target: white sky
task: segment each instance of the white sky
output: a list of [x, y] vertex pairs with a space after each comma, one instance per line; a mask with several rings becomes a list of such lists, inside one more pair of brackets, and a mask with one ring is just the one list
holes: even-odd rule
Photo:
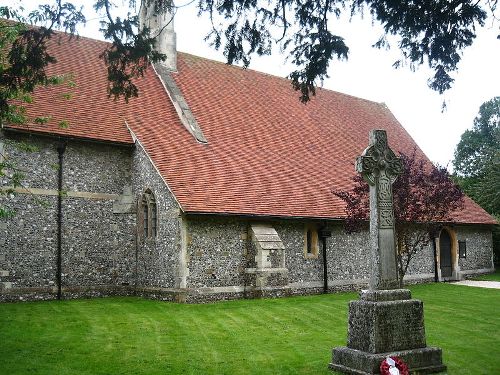
[[[496, 38], [499, 33], [498, 24], [493, 25], [489, 24], [477, 32], [478, 36], [473, 46], [467, 49], [464, 53], [453, 88], [442, 96], [429, 89], [426, 83], [432, 72], [424, 66], [413, 72], [406, 68], [396, 70], [392, 68], [392, 63], [400, 56], [397, 47], [390, 51], [378, 50], [371, 47], [381, 34], [379, 26], [373, 26], [369, 16], [362, 20], [359, 16], [350, 23], [346, 21], [338, 22], [338, 29], [333, 29], [337, 34], [344, 37], [350, 49], [348, 62], [332, 61], [329, 71], [330, 78], [323, 83], [323, 87], [374, 101], [386, 103], [397, 118], [432, 161], [450, 167], [453, 153], [462, 133], [471, 126], [481, 104], [495, 96], [500, 96], [500, 41]], [[216, 51], [203, 40], [210, 28], [207, 18], [197, 18], [196, 1], [190, 5], [179, 9], [176, 15], [175, 22], [178, 50], [221, 61], [225, 61], [221, 51]], [[255, 57], [249, 68], [284, 77], [292, 71], [292, 67], [284, 63], [285, 57], [276, 52], [272, 56]], [[73, 3], [83, 5], [88, 22], [85, 28], [79, 30], [81, 35], [102, 39], [98, 31], [99, 21], [91, 6], [94, 0], [74, 0]], [[40, 3], [50, 2], [50, 0], [0, 0], [0, 5], [22, 4], [25, 8], [30, 9]], [[447, 103], [447, 109], [442, 113], [441, 108], [444, 99]], [[187, 0], [177, 0], [175, 4], [180, 5], [190, 2]], [[116, 4], [121, 5], [123, 0], [115, 0]]]

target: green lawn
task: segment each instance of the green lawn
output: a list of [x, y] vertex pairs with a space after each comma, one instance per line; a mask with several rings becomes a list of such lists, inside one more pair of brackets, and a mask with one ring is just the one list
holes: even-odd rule
[[[333, 294], [329, 295], [269, 300], [246, 300], [203, 305], [185, 305], [132, 298], [121, 298], [6, 304], [0, 304], [0, 374], [201, 374], [332, 374], [327, 368], [332, 347], [346, 344], [347, 301], [356, 298], [355, 294]], [[496, 374], [500, 368], [500, 290], [485, 289], [445, 284], [432, 284], [412, 287], [413, 297], [424, 300], [427, 340], [429, 345], [442, 347], [449, 374]]]
[[497, 270], [493, 273], [479, 276], [474, 278], [474, 280], [494, 281], [500, 281], [500, 269], [495, 269]]

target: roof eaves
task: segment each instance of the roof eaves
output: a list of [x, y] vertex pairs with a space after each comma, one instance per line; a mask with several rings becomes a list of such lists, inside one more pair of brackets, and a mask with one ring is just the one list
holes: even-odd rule
[[22, 129], [18, 127], [14, 126], [5, 125], [0, 129], [9, 132], [23, 134], [36, 134], [37, 136], [50, 138], [63, 139], [78, 141], [88, 142], [102, 144], [110, 144], [120, 146], [129, 147], [133, 147], [135, 144], [132, 139], [132, 137], [130, 141], [120, 141], [108, 139], [95, 138], [95, 137], [78, 136], [70, 134], [64, 134], [60, 133], [43, 131], [31, 129]]
[[327, 217], [304, 216], [296, 215], [257, 214], [248, 213], [226, 212], [219, 212], [215, 211], [211, 212], [205, 211], [183, 211], [185, 215], [200, 216], [224, 216], [228, 217], [249, 218], [267, 219], [278, 220], [297, 220], [334, 221], [340, 222], [341, 221], [345, 221], [345, 218]]
[[[309, 216], [277, 214], [265, 214], [238, 212], [210, 211], [183, 210], [185, 215], [200, 216], [220, 216], [244, 218], [254, 218], [276, 220], [306, 220], [338, 222], [343, 222], [347, 218], [343, 217]], [[478, 225], [483, 226], [500, 225], [496, 222], [486, 222], [472, 221], [468, 222], [455, 220], [450, 220], [446, 221], [441, 221], [436, 223], [443, 225]], [[366, 219], [366, 223], [370, 222]]]

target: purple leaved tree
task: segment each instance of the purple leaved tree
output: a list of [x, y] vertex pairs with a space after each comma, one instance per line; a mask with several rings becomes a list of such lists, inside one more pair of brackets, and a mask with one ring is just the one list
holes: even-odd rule
[[[463, 207], [464, 203], [464, 196], [460, 188], [451, 181], [446, 168], [432, 165], [426, 160], [417, 158], [415, 149], [409, 156], [403, 153], [398, 154], [403, 164], [403, 173], [397, 179], [393, 185], [393, 196], [398, 270], [401, 287], [412, 258], [428, 244], [436, 235], [443, 224], [450, 221], [452, 212]], [[345, 228], [348, 233], [359, 231], [366, 226], [370, 214], [369, 195], [369, 186], [359, 174], [353, 177], [354, 187], [349, 191], [333, 191], [333, 194], [339, 197], [346, 203], [345, 209], [346, 215]]]

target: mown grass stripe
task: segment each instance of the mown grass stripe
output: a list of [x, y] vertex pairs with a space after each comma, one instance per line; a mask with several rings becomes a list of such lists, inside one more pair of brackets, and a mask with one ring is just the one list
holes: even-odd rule
[[[72, 301], [0, 304], [0, 373], [13, 374], [233, 374], [332, 374], [327, 368], [333, 346], [345, 345], [347, 329], [347, 304], [357, 296], [351, 293], [267, 300], [248, 300], [225, 302], [208, 305], [186, 305], [153, 301], [129, 297]], [[494, 374], [500, 367], [500, 360], [494, 351], [500, 346], [500, 291], [440, 284], [412, 286], [413, 296], [424, 301], [427, 338], [428, 344], [442, 347], [449, 374]]]

